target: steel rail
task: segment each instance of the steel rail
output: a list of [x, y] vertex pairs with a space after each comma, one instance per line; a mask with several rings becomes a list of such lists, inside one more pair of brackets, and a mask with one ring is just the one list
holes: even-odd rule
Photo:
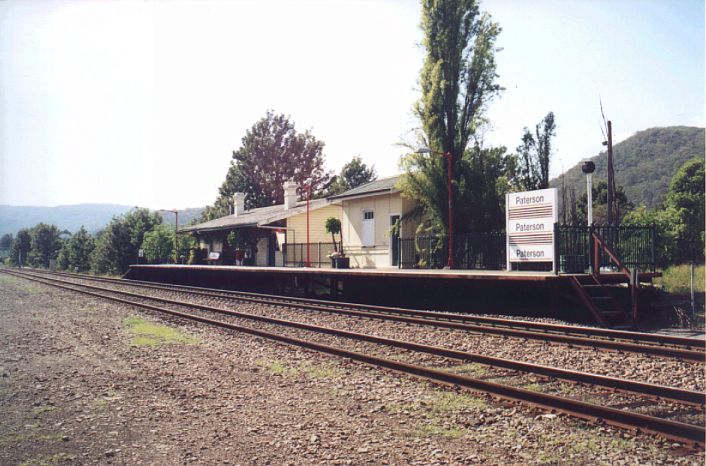
[[[702, 351], [685, 349], [666, 346], [650, 345], [620, 341], [600, 339], [595, 339], [584, 337], [509, 328], [457, 322], [446, 320], [436, 320], [392, 314], [384, 314], [354, 310], [326, 307], [304, 303], [285, 303], [269, 299], [246, 296], [233, 298], [241, 301], [278, 306], [286, 306], [323, 312], [394, 321], [429, 326], [514, 337], [518, 338], [557, 342], [566, 344], [641, 354], [648, 354], [666, 357], [702, 362], [706, 361], [706, 354]], [[149, 288], [164, 289], [158, 286], [138, 284]], [[128, 285], [133, 281], [118, 280], [118, 282]], [[193, 294], [202, 294], [206, 292], [200, 291]]]
[[142, 286], [159, 288], [168, 286], [173, 288], [205, 293], [220, 294], [236, 299], [243, 297], [249, 297], [255, 299], [269, 299], [275, 301], [282, 301], [287, 303], [306, 304], [325, 307], [320, 311], [339, 310], [347, 308], [384, 313], [400, 314], [452, 321], [471, 322], [515, 328], [521, 328], [544, 332], [557, 332], [561, 334], [576, 334], [596, 336], [612, 339], [627, 340], [638, 342], [650, 342], [662, 345], [670, 345], [706, 349], [706, 341], [702, 339], [664, 335], [652, 333], [556, 324], [462, 314], [454, 314], [435, 311], [430, 311], [352, 303], [339, 302], [238, 291], [224, 290], [190, 286], [125, 279], [114, 279], [102, 277], [92, 277], [84, 275], [71, 273], [56, 273], [60, 275], [67, 275], [82, 279], [98, 281], [115, 282], [129, 282], [138, 284]]
[[500, 358], [435, 346], [419, 344], [414, 342], [390, 339], [373, 335], [332, 328], [215, 307], [198, 303], [186, 302], [160, 297], [144, 295], [85, 284], [79, 284], [52, 278], [32, 276], [33, 279], [42, 283], [53, 282], [72, 285], [100, 291], [105, 291], [132, 298], [153, 300], [165, 304], [190, 307], [210, 312], [283, 326], [359, 340], [466, 361], [471, 361], [496, 367], [538, 374], [548, 377], [590, 384], [642, 395], [676, 401], [703, 407], [706, 403], [706, 394], [702, 392], [588, 373]]
[[137, 303], [124, 299], [53, 283], [45, 284], [84, 294], [166, 314], [202, 323], [269, 339], [377, 366], [440, 383], [453, 385], [476, 391], [484, 392], [498, 397], [538, 407], [547, 410], [558, 411], [579, 418], [594, 422], [602, 422], [619, 427], [652, 433], [702, 449], [704, 448], [706, 431], [703, 427], [597, 405], [561, 397], [476, 379], [443, 371], [351, 351], [331, 346], [233, 324], [143, 303]]

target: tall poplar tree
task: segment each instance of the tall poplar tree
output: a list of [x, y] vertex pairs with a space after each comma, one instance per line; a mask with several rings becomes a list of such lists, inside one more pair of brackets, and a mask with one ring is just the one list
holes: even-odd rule
[[[421, 27], [424, 35], [423, 44], [426, 54], [424, 64], [420, 74], [420, 84], [422, 95], [415, 107], [415, 112], [420, 121], [424, 143], [435, 153], [427, 154], [412, 153], [402, 160], [406, 172], [401, 183], [403, 193], [418, 200], [422, 210], [430, 220], [433, 227], [445, 232], [448, 224], [448, 207], [446, 161], [437, 154], [450, 153], [452, 169], [451, 177], [455, 196], [471, 188], [468, 177], [464, 177], [464, 159], [469, 142], [483, 122], [483, 115], [489, 101], [502, 89], [496, 82], [495, 43], [501, 28], [488, 15], [479, 11], [478, 2], [471, 0], [423, 0]], [[469, 228], [468, 224], [456, 222], [456, 229], [460, 232]]]

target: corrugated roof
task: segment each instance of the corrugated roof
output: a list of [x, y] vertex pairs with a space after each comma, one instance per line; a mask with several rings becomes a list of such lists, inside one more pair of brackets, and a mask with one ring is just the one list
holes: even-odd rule
[[[256, 226], [264, 226], [277, 221], [285, 219], [292, 216], [306, 212], [306, 201], [298, 201], [296, 207], [286, 210], [284, 208], [284, 204], [281, 204], [248, 210], [238, 216], [230, 215], [195, 225], [185, 227], [179, 230], [184, 232], [195, 231], [211, 231], [225, 229], [232, 229]], [[315, 210], [331, 204], [327, 199], [310, 200], [310, 210]]]
[[360, 196], [378, 193], [391, 192], [397, 192], [396, 185], [400, 178], [400, 174], [396, 176], [390, 177], [380, 179], [364, 184], [340, 194], [329, 197], [329, 199], [339, 199], [356, 196]]

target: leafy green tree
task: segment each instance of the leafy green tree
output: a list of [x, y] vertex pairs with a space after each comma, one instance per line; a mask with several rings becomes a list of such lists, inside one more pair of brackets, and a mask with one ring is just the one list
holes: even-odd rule
[[146, 232], [141, 246], [149, 263], [166, 263], [172, 261], [174, 246], [174, 228], [168, 225], [162, 224], [154, 226], [150, 231]]
[[643, 205], [629, 213], [625, 218], [623, 224], [655, 224], [657, 235], [656, 247], [657, 263], [661, 266], [692, 261], [700, 262], [704, 260], [704, 162], [700, 159], [692, 159], [684, 163], [673, 177], [663, 207], [658, 209], [650, 210]]
[[328, 196], [338, 194], [375, 180], [377, 179], [377, 174], [374, 166], [368, 167], [362, 160], [360, 156], [354, 156], [351, 161], [344, 165], [339, 175], [331, 184], [326, 194]]
[[54, 225], [50, 225], [43, 223], [39, 223], [30, 230], [31, 245], [28, 257], [28, 263], [36, 267], [49, 267], [49, 261], [56, 258], [62, 246], [62, 242], [60, 238], [61, 231]]
[[704, 186], [704, 159], [691, 159], [683, 164], [672, 179], [666, 198], [665, 205], [666, 209], [675, 209], [678, 214], [680, 226], [678, 237], [678, 253], [676, 258], [679, 262], [704, 261], [704, 226], [705, 218], [704, 211], [705, 207]]
[[225, 180], [219, 191], [219, 197], [211, 208], [206, 210], [202, 216], [203, 221], [230, 213], [231, 196], [238, 191], [246, 194], [245, 207], [249, 209], [283, 203], [284, 199], [283, 183], [291, 178], [301, 187], [308, 180], [311, 184], [312, 194], [318, 192], [330, 176], [323, 168], [324, 159], [323, 152], [324, 143], [316, 139], [308, 130], [302, 133], [297, 132], [289, 117], [282, 114], [276, 115], [270, 110], [247, 131], [241, 142], [241, 147], [233, 153], [233, 159]]
[[505, 147], [485, 148], [476, 145], [465, 152], [461, 167], [461, 186], [468, 189], [459, 189], [458, 204], [462, 206], [457, 215], [460, 223], [467, 225], [468, 231], [491, 231], [504, 229], [505, 219], [505, 194], [511, 191], [512, 185], [511, 180], [515, 160], [508, 155]]
[[[454, 190], [461, 199], [464, 195], [463, 190], [476, 189], [462, 178], [464, 155], [471, 139], [484, 121], [483, 115], [489, 101], [500, 92], [501, 88], [496, 82], [495, 43], [501, 28], [486, 14], [481, 14], [475, 0], [423, 0], [421, 26], [424, 37], [425, 60], [420, 75], [421, 97], [414, 108], [421, 125], [420, 141], [435, 152], [429, 154], [413, 153], [404, 157], [402, 166], [405, 170], [400, 185], [403, 194], [417, 200], [421, 206], [419, 210], [428, 220], [428, 226], [445, 233], [448, 222], [448, 209], [446, 161], [437, 154], [448, 154], [451, 159], [451, 177]], [[455, 221], [459, 232], [469, 229], [469, 225]]]
[[120, 274], [126, 271], [131, 263], [136, 262], [139, 249], [143, 241], [145, 233], [162, 222], [162, 217], [157, 213], [151, 213], [148, 209], [136, 208], [119, 217], [114, 217], [104, 230], [100, 233], [96, 242], [96, 246], [91, 255], [91, 268], [94, 273], [103, 274]]
[[[341, 223], [340, 219], [333, 217], [328, 217], [325, 222], [325, 228], [326, 232], [331, 234], [332, 240], [334, 247], [334, 252], [338, 252], [337, 241], [334, 235], [341, 234]], [[342, 249], [342, 239], [341, 241], [341, 251]]]
[[84, 273], [90, 271], [90, 258], [95, 246], [95, 240], [87, 231], [83, 225], [69, 240], [65, 241], [60, 251], [57, 259], [58, 267], [64, 270], [76, 271]]
[[519, 168], [519, 177], [523, 189], [528, 190], [545, 189], [549, 187], [549, 172], [551, 159], [552, 145], [552, 139], [556, 134], [556, 127], [555, 118], [553, 112], [549, 112], [535, 127], [534, 136], [528, 128], [524, 128], [521, 143], [517, 148], [521, 164]]
[[29, 229], [22, 229], [17, 232], [12, 244], [9, 258], [9, 264], [14, 266], [27, 265], [28, 261], [27, 257], [31, 248], [31, 237]]
[[[202, 222], [222, 217], [230, 214], [232, 207], [232, 196], [237, 192], [247, 192], [247, 182], [242, 174], [239, 166], [232, 160], [224, 181], [219, 189], [219, 195], [212, 206], [206, 206], [198, 222]], [[246, 196], [246, 206], [248, 206], [248, 200]]]
[[8, 233], [3, 235], [0, 239], [0, 249], [10, 249], [12, 245], [13, 241], [13, 235], [10, 233]]
[[664, 267], [674, 262], [674, 258], [677, 257], [678, 247], [679, 223], [679, 215], [677, 211], [672, 208], [651, 210], [642, 205], [627, 214], [623, 219], [622, 225], [654, 225], [656, 234], [655, 243], [655, 259], [657, 266]]
[[[605, 224], [607, 221], [607, 181], [601, 180], [592, 185], [593, 207], [593, 219], [595, 224]], [[622, 185], [615, 189], [614, 198], [617, 206], [618, 218], [618, 224], [622, 221], [625, 215], [633, 209], [634, 205], [629, 201]], [[578, 219], [581, 224], [586, 224], [587, 218], [587, 194], [583, 193], [577, 201], [576, 206]]]

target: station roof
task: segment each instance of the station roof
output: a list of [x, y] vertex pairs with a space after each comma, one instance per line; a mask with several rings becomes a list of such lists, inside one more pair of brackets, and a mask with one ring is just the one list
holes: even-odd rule
[[[201, 232], [238, 229], [239, 228], [265, 226], [278, 221], [306, 212], [306, 201], [298, 201], [296, 207], [285, 210], [283, 204], [276, 205], [252, 209], [244, 212], [238, 215], [229, 215], [202, 223], [185, 227], [180, 229], [181, 232]], [[310, 200], [310, 210], [315, 210], [332, 204], [326, 199]]]
[[395, 176], [380, 179], [364, 184], [340, 194], [329, 197], [328, 199], [335, 200], [356, 197], [362, 197], [372, 195], [376, 195], [388, 193], [398, 192], [396, 185], [400, 178], [400, 174]]

